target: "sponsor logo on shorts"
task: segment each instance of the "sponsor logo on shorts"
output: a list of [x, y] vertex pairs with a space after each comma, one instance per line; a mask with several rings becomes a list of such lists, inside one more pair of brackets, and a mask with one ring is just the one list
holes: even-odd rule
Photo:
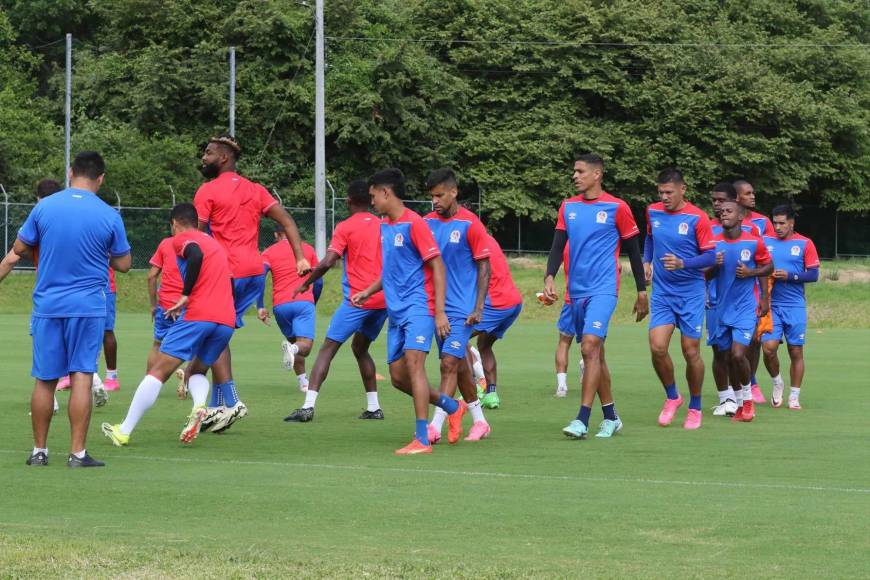
[[741, 249], [740, 257], [741, 261], [749, 261], [751, 257], [751, 253], [749, 249], [743, 249], [742, 251]]
[[449, 239], [450, 243], [454, 243], [456, 244], [460, 242], [461, 235], [459, 230], [454, 230], [450, 233], [450, 237]]
[[696, 333], [697, 332], [701, 332], [702, 328], [701, 325], [697, 325], [695, 328]]
[[800, 254], [800, 247], [796, 245], [792, 246], [790, 251], [792, 256], [799, 256]]
[[421, 335], [422, 336], [418, 336], [415, 338], [415, 342], [418, 344], [424, 344], [425, 342], [425, 337]]
[[743, 334], [744, 338], [748, 340], [751, 339], [751, 333], [749, 332], [744, 332]]
[[607, 212], [602, 210], [603, 211], [599, 211], [596, 215], [596, 222], [602, 224], [606, 223], [607, 221]]
[[594, 321], [592, 324], [592, 327], [596, 329], [601, 329], [602, 327], [602, 322], [598, 321]]
[[401, 233], [397, 233], [394, 238], [394, 246], [397, 247], [402, 247], [404, 244], [404, 237]]
[[687, 235], [689, 230], [689, 226], [687, 222], [683, 222], [679, 224], [678, 229], [678, 233], [681, 235]]
[[461, 343], [458, 341], [455, 340], [451, 342], [449, 346], [453, 349], [458, 349], [461, 347]]
[[804, 340], [805, 339], [805, 335], [803, 334], [799, 334], [799, 338], [800, 340]]

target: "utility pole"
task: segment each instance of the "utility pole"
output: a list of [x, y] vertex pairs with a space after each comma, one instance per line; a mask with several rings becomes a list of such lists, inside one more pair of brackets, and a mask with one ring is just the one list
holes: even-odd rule
[[72, 80], [72, 34], [67, 32], [66, 39], [65, 88], [65, 186], [69, 187], [70, 154], [71, 146], [71, 94], [72, 90], [71, 86]]
[[316, 38], [315, 73], [316, 86], [315, 95], [316, 110], [315, 115], [315, 248], [319, 260], [324, 258], [326, 250], [325, 192], [326, 187], [325, 164], [325, 92], [324, 17], [324, 0], [316, 0], [315, 15]]
[[236, 60], [235, 47], [231, 46], [229, 49], [229, 128], [229, 134], [235, 138], [235, 117], [236, 83]]

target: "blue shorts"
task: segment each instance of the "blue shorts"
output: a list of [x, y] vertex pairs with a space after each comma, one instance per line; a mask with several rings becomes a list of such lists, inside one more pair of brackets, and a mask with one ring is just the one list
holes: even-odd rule
[[155, 311], [154, 320], [154, 340], [158, 342], [162, 342], [170, 328], [177, 322], [174, 319], [165, 317], [165, 311], [159, 305]]
[[58, 379], [72, 372], [93, 373], [97, 371], [97, 361], [102, 347], [105, 322], [103, 317], [50, 318], [32, 317], [30, 323], [30, 332], [33, 344], [32, 365], [31, 376], [45, 381]]
[[725, 351], [729, 350], [734, 342], [747, 346], [750, 344], [755, 333], [757, 320], [754, 316], [732, 325], [720, 323], [717, 326], [716, 332], [711, 342], [719, 351]]
[[233, 334], [234, 329], [224, 325], [211, 322], [199, 321], [187, 321], [182, 318], [177, 320], [171, 327], [164, 338], [160, 347], [160, 352], [184, 361], [189, 361], [197, 358], [207, 365], [212, 365], [227, 347]]
[[315, 335], [315, 307], [313, 303], [302, 301], [290, 302], [278, 305], [273, 308], [275, 319], [282, 333], [287, 339], [298, 338], [303, 338], [314, 339]]
[[574, 337], [574, 327], [571, 303], [564, 303], [561, 310], [556, 326], [559, 333], [565, 336]]
[[397, 323], [391, 316], [389, 320], [387, 340], [387, 363], [391, 364], [403, 357], [406, 350], [415, 350], [429, 352], [435, 331], [434, 317], [430, 315], [418, 315], [405, 318]]
[[257, 275], [233, 280], [233, 296], [236, 314], [236, 328], [240, 328], [244, 326], [243, 317], [248, 308], [255, 303], [257, 299], [262, 293], [265, 287], [265, 274]]
[[442, 340], [436, 336], [436, 341], [441, 356], [450, 355], [460, 359], [464, 359], [466, 352], [466, 348], [473, 332], [474, 326], [465, 324], [466, 318], [450, 317], [449, 321], [451, 329], [450, 333], [446, 338]]
[[106, 295], [106, 304], [105, 331], [114, 331], [116, 316], [116, 293], [112, 292], [108, 292]]
[[716, 335], [718, 323], [718, 314], [716, 308], [706, 308], [706, 320], [707, 340], [706, 342], [707, 346], [715, 346], [714, 341]]
[[497, 309], [485, 304], [481, 321], [473, 327], [475, 331], [492, 335], [497, 339], [501, 339], [520, 314], [522, 307], [522, 303], [512, 307], [504, 309]]
[[618, 298], [614, 295], [596, 295], [587, 297], [572, 298], [572, 310], [574, 326], [574, 334], [580, 343], [583, 335], [588, 334], [594, 335], [604, 339], [607, 335], [610, 320], [616, 307]]
[[354, 307], [345, 299], [336, 310], [331, 320], [326, 334], [326, 338], [339, 343], [344, 343], [353, 335], [358, 332], [371, 341], [376, 340], [380, 333], [387, 318], [387, 309], [365, 309]]
[[671, 325], [678, 327], [683, 336], [695, 339], [701, 338], [705, 311], [706, 298], [704, 293], [684, 296], [662, 294], [658, 292], [653, 292], [650, 303], [650, 319], [649, 328], [652, 329], [660, 326]]
[[771, 305], [773, 327], [772, 332], [762, 334], [762, 341], [766, 341], [775, 340], [781, 342], [784, 337], [789, 346], [801, 346], [805, 344], [805, 337], [807, 325], [807, 315], [806, 308], [802, 306], [791, 306]]

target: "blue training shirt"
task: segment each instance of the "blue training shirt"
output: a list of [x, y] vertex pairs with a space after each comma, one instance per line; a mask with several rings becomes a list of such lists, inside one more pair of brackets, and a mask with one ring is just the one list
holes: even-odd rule
[[718, 267], [715, 280], [716, 291], [715, 293], [719, 324], [725, 326], [737, 326], [739, 321], [755, 317], [758, 300], [756, 296], [756, 277], [737, 278], [736, 271], [738, 264], [742, 262], [747, 268], [755, 268], [770, 262], [770, 256], [761, 238], [741, 230], [741, 236], [735, 240], [727, 240], [720, 236], [716, 240], [716, 253], [724, 252], [724, 263]]
[[789, 276], [787, 281], [775, 280], [771, 294], [771, 304], [786, 306], [792, 306], [805, 307], [805, 296], [804, 283], [793, 280], [793, 276], [813, 268], [818, 268], [820, 264], [816, 248], [811, 240], [797, 233], [792, 233], [788, 238], [782, 239], [766, 236], [764, 241], [773, 261], [775, 270], [784, 270]]
[[666, 210], [661, 202], [650, 205], [647, 211], [647, 235], [652, 239], [653, 290], [660, 295], [681, 296], [703, 293], [705, 287], [703, 270], [683, 269], [670, 271], [664, 268], [662, 260], [667, 253], [684, 260], [695, 257], [715, 247], [709, 219], [705, 213], [691, 203], [686, 202], [683, 208], [673, 212]]
[[434, 286], [430, 269], [424, 267], [424, 263], [441, 254], [429, 228], [421, 216], [406, 208], [401, 216], [395, 221], [390, 221], [388, 217], [382, 219], [380, 228], [381, 234], [380, 241], [382, 256], [382, 283], [389, 317], [394, 321], [402, 321], [411, 316], [434, 315]]
[[433, 211], [424, 218], [428, 225], [439, 248], [445, 265], [446, 275], [445, 313], [451, 318], [466, 318], [474, 309], [478, 290], [476, 261], [489, 258], [491, 252], [488, 243], [488, 236], [482, 223], [477, 216], [465, 208], [460, 207], [456, 214], [449, 218], [442, 218]]
[[33, 294], [33, 316], [49, 318], [86, 317], [104, 317], [106, 313], [106, 294], [108, 287], [108, 257], [119, 257], [131, 253], [121, 215], [90, 191], [72, 188], [68, 188], [44, 199], [35, 206], [18, 233], [18, 238], [30, 247], [39, 247], [39, 261], [36, 284]]

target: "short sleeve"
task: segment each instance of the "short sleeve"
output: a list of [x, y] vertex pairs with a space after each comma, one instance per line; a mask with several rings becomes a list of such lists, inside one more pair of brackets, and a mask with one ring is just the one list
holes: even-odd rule
[[193, 204], [196, 209], [199, 222], [206, 223], [210, 221], [211, 214], [213, 205], [213, 201], [204, 184], [197, 191], [194, 197]]
[[154, 267], [161, 269], [163, 268], [163, 259], [162, 252], [160, 246], [158, 248], [149, 260], [149, 264]]
[[332, 251], [340, 256], [343, 256], [347, 248], [348, 242], [345, 224], [344, 221], [334, 229], [332, 238], [328, 247], [328, 251]]
[[263, 264], [267, 267], [271, 269], [271, 262], [269, 257], [270, 253], [268, 248], [262, 252], [261, 255], [261, 260]]
[[257, 185], [258, 191], [258, 196], [261, 212], [262, 214], [266, 214], [272, 207], [278, 204], [278, 201], [270, 194], [266, 188], [260, 185]]
[[628, 239], [638, 234], [639, 230], [629, 207], [624, 201], [619, 200], [616, 213], [616, 225], [621, 239]]
[[112, 237], [109, 249], [109, 254], [113, 257], [117, 257], [124, 256], [130, 253], [131, 247], [128, 241], [124, 224], [120, 214], [115, 212], [112, 226]]
[[558, 230], [566, 231], [566, 227], [564, 217], [564, 213], [565, 201], [563, 201], [560, 206], [558, 211], [558, 215], [556, 224], [555, 229]]
[[762, 265], [767, 264], [771, 262], [771, 257], [769, 252], [763, 240], [759, 238], [756, 241], [756, 245], [755, 260], [756, 264]]
[[440, 255], [438, 246], [430, 229], [422, 219], [416, 219], [411, 222], [410, 233], [412, 241], [424, 262]]
[[195, 243], [195, 240], [187, 236], [181, 237], [177, 236], [173, 238], [173, 250], [176, 255], [181, 258], [184, 258], [184, 252], [187, 246], [192, 243]]
[[[713, 249], [715, 245], [710, 221], [708, 217], [702, 213], [699, 213], [695, 228], [696, 238], [699, 250], [703, 252]], [[646, 225], [649, 229], [649, 224]]]
[[804, 265], [806, 269], [818, 268], [820, 266], [820, 262], [815, 245], [811, 240], [807, 239], [804, 254]]
[[467, 238], [474, 260], [488, 259], [492, 253], [488, 239], [489, 237], [482, 223], [478, 219], [473, 219], [468, 231]]
[[18, 239], [27, 245], [33, 247], [38, 246], [40, 237], [37, 224], [38, 218], [39, 206], [37, 205], [30, 213], [19, 230], [17, 235]]

